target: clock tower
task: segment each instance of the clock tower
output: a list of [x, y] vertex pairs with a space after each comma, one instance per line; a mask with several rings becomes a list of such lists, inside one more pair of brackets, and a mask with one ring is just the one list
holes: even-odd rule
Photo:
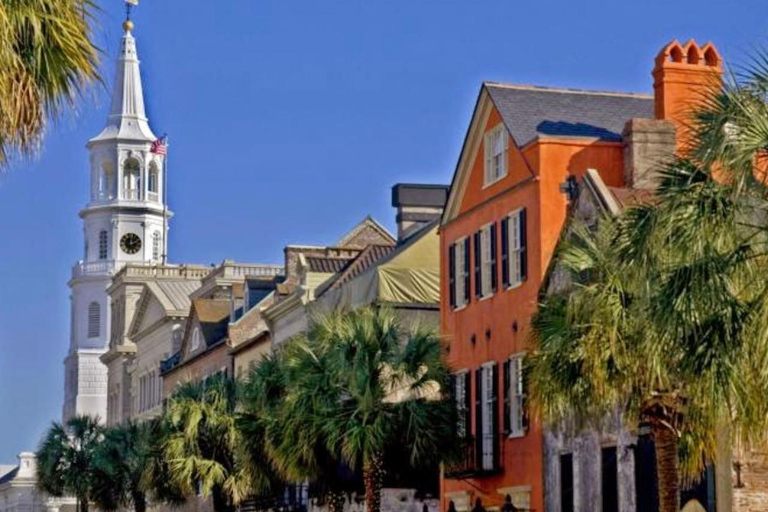
[[165, 261], [167, 246], [167, 222], [171, 215], [164, 203], [164, 155], [151, 152], [152, 143], [157, 139], [150, 128], [145, 112], [142, 86], [132, 21], [126, 20], [119, 54], [110, 110], [105, 128], [88, 142], [90, 187], [88, 204], [78, 213], [83, 222], [84, 246], [83, 259], [74, 265], [69, 283], [71, 291], [71, 330], [69, 351], [65, 361], [65, 396], [63, 410], [64, 421], [76, 414], [87, 414], [106, 419], [107, 403], [107, 369], [99, 357], [109, 349], [111, 307], [106, 290], [110, 285], [112, 276], [127, 263], [161, 264]]

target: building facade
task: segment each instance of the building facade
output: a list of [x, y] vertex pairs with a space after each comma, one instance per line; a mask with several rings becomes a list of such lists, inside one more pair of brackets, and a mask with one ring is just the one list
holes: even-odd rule
[[[442, 483], [443, 507], [466, 511], [479, 504], [491, 510], [510, 502], [519, 509], [558, 511], [635, 510], [635, 487], [625, 469], [633, 466], [633, 452], [626, 447], [635, 442], [617, 425], [604, 435], [594, 432], [584, 438], [565, 439], [549, 432], [537, 417], [528, 414], [522, 364], [528, 350], [529, 326], [549, 264], [567, 219], [575, 185], [589, 172], [596, 173], [604, 187], [623, 188], [641, 183], [647, 176], [632, 171], [663, 145], [669, 145], [668, 131], [685, 131], [684, 115], [690, 111], [691, 101], [721, 75], [720, 57], [711, 43], [701, 47], [692, 42], [685, 45], [670, 43], [657, 57], [654, 69], [654, 95], [633, 94], [483, 83], [456, 170], [441, 227], [441, 329], [449, 341], [449, 362], [454, 372], [454, 395], [460, 414], [458, 429], [465, 437], [462, 461], [446, 469]], [[619, 484], [626, 499], [620, 508], [612, 508], [610, 497], [619, 495]], [[683, 150], [685, 138], [679, 135], [668, 150]], [[641, 121], [667, 120], [660, 125]]]
[[132, 22], [125, 21], [112, 99], [106, 126], [101, 133], [88, 142], [90, 183], [89, 202], [79, 214], [83, 222], [84, 246], [83, 259], [74, 265], [69, 283], [71, 291], [71, 330], [69, 352], [65, 360], [65, 390], [63, 416], [65, 420], [76, 414], [88, 414], [105, 419], [107, 414], [107, 366], [99, 359], [108, 349], [111, 325], [111, 306], [107, 292], [114, 274], [127, 263], [161, 263], [166, 255], [167, 220], [172, 216], [165, 206], [163, 175], [164, 156], [152, 153], [149, 148], [157, 138], [150, 129], [146, 115], [135, 40], [131, 32]]

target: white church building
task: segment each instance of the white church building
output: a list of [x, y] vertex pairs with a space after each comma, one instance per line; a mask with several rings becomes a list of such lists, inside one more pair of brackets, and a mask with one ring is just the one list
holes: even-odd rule
[[69, 283], [71, 290], [71, 330], [69, 351], [65, 361], [65, 389], [63, 411], [63, 421], [77, 414], [88, 414], [107, 420], [107, 368], [100, 358], [109, 349], [111, 308], [107, 292], [114, 274], [128, 263], [162, 264], [166, 257], [167, 221], [171, 216], [164, 203], [164, 155], [151, 152], [152, 144], [158, 139], [151, 129], [146, 115], [135, 39], [132, 34], [133, 22], [126, 21], [118, 60], [111, 105], [105, 128], [88, 142], [90, 178], [90, 200], [79, 214], [83, 222], [84, 248], [83, 259], [74, 265]]

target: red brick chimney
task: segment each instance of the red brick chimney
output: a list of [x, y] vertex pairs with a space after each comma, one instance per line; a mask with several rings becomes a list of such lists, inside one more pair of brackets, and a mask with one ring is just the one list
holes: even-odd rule
[[705, 94], [722, 86], [722, 59], [712, 42], [700, 47], [693, 39], [682, 45], [676, 40], [666, 45], [657, 55], [653, 72], [655, 101], [655, 118], [673, 121], [677, 131], [677, 153], [684, 153], [689, 141], [692, 113]]

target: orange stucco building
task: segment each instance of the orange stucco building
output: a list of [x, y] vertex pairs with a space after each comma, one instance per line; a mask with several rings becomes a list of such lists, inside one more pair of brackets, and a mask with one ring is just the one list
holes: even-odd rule
[[654, 95], [571, 90], [491, 83], [483, 83], [451, 185], [448, 202], [441, 223], [441, 329], [449, 344], [448, 360], [454, 374], [453, 391], [459, 412], [458, 432], [464, 437], [463, 456], [458, 463], [445, 467], [441, 483], [442, 509], [470, 510], [479, 498], [486, 509], [499, 509], [506, 500], [519, 509], [545, 511], [544, 431], [540, 419], [528, 414], [522, 372], [522, 357], [529, 348], [529, 324], [544, 277], [569, 213], [569, 204], [587, 170], [596, 170], [605, 187], [621, 196], [621, 190], [647, 185], [645, 161], [663, 144], [665, 135], [678, 133], [677, 148], [682, 150], [686, 116], [702, 91], [719, 82], [722, 60], [711, 43], [701, 46], [692, 41], [684, 45], [673, 42], [664, 47], [653, 64]]

